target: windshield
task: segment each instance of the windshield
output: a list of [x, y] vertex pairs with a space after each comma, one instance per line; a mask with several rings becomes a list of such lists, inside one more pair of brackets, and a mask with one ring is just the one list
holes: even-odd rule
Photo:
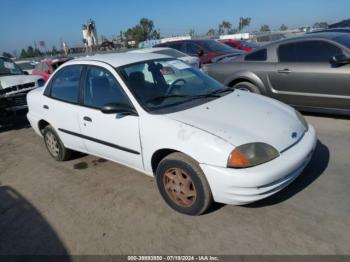
[[142, 62], [121, 67], [118, 70], [129, 88], [141, 105], [149, 111], [153, 111], [183, 104], [197, 99], [206, 100], [216, 98], [208, 94], [218, 90], [225, 89], [223, 85], [200, 71], [179, 60], [171, 59], [161, 59]]
[[175, 58], [181, 58], [187, 56], [187, 55], [181, 52], [174, 49], [162, 49], [164, 50], [159, 50], [152, 52], [154, 53], [166, 55], [171, 56]]
[[214, 40], [203, 40], [199, 42], [201, 43], [200, 44], [204, 46], [207, 50], [214, 52], [224, 52], [222, 53], [229, 52], [234, 52], [235, 50], [231, 47], [228, 46], [222, 43], [218, 42]]
[[11, 59], [0, 57], [0, 75], [20, 75], [24, 74], [20, 67], [14, 63]]
[[35, 67], [32, 63], [28, 62], [23, 62], [19, 63], [17, 62], [18, 64], [17, 65], [23, 70], [31, 70], [35, 68]]
[[256, 48], [259, 46], [255, 44], [247, 41], [241, 41], [241, 44], [246, 47], [252, 48]]
[[348, 34], [338, 37], [336, 37], [335, 40], [336, 41], [341, 44], [347, 47], [348, 48], [350, 48], [350, 34]]

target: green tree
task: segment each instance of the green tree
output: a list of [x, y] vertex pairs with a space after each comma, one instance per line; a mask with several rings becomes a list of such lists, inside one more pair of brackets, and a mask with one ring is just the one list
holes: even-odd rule
[[27, 58], [28, 54], [27, 56], [27, 53], [25, 49], [22, 49], [21, 52], [20, 57], [23, 58]]
[[288, 30], [288, 27], [284, 24], [283, 23], [280, 27], [280, 31], [284, 31]]
[[239, 32], [243, 31], [244, 28], [249, 26], [251, 22], [251, 18], [249, 17], [240, 17], [238, 29], [238, 31], [241, 31]]
[[137, 46], [139, 42], [140, 42], [148, 40], [153, 39], [159, 38], [160, 35], [159, 30], [154, 30], [154, 25], [153, 21], [146, 18], [142, 18], [139, 22], [140, 23], [131, 28], [127, 29], [127, 30], [124, 34], [126, 44], [129, 41], [135, 41]]
[[59, 52], [55, 46], [53, 46], [51, 52], [52, 55], [56, 55], [60, 53]]
[[13, 57], [10, 53], [6, 52], [3, 52], [2, 55], [3, 57], [12, 58]]
[[208, 36], [215, 36], [216, 34], [216, 33], [215, 29], [209, 29], [207, 33], [205, 34]]
[[270, 32], [270, 30], [269, 25], [265, 25], [267, 24], [263, 25], [262, 25], [260, 29], [260, 32]]
[[232, 24], [228, 21], [223, 20], [221, 24], [219, 24], [219, 34], [228, 34], [230, 31], [232, 27]]
[[27, 51], [26, 50], [27, 56], [28, 58], [33, 57], [35, 56], [34, 49], [32, 46], [28, 46]]

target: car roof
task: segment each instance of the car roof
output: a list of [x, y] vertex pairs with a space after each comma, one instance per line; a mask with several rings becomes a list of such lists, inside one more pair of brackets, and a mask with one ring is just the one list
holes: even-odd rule
[[78, 59], [71, 60], [64, 64], [75, 64], [80, 61], [90, 62], [91, 61], [98, 61], [107, 63], [114, 67], [118, 67], [126, 65], [140, 62], [144, 61], [151, 60], [166, 58], [171, 58], [168, 56], [159, 54], [149, 53], [136, 53], [138, 52], [130, 53], [127, 52], [123, 53], [101, 54], [91, 56], [76, 58]]
[[151, 48], [147, 48], [139, 49], [128, 51], [128, 53], [151, 53], [163, 50], [168, 50], [173, 48], [165, 47], [153, 47]]
[[273, 48], [278, 45], [287, 43], [291, 43], [298, 40], [316, 39], [314, 40], [320, 39], [331, 40], [341, 36], [348, 35], [349, 35], [349, 33], [339, 32], [318, 32], [320, 33], [306, 34], [285, 38], [286, 39], [281, 39], [261, 46], [253, 51], [257, 51], [268, 48]]

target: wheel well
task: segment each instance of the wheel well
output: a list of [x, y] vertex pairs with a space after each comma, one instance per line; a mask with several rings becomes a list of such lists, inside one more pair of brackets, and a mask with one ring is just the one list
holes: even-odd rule
[[178, 151], [171, 149], [161, 149], [157, 151], [152, 155], [151, 162], [152, 170], [155, 175], [155, 173], [159, 164], [162, 160], [163, 159], [170, 154]]
[[40, 120], [38, 124], [39, 129], [42, 134], [43, 129], [50, 124], [44, 120]]
[[253, 82], [247, 79], [243, 78], [240, 78], [236, 79], [229, 83], [229, 86], [232, 87], [237, 84], [241, 82], [248, 82], [255, 85]]

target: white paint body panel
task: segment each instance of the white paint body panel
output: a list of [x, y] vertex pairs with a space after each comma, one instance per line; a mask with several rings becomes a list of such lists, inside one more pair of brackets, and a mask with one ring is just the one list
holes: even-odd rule
[[[134, 62], [167, 57], [153, 54], [138, 54], [138, 59], [133, 55], [128, 59], [127, 54], [98, 56], [100, 60], [108, 63], [94, 61], [97, 57], [91, 57], [67, 62], [63, 67], [75, 64], [97, 65], [103, 67], [111, 72], [124, 90], [140, 116], [123, 116], [102, 114], [99, 110], [69, 104], [51, 99], [43, 95], [44, 88], [36, 89], [28, 94], [28, 103], [29, 107], [28, 118], [35, 131], [39, 134], [38, 124], [40, 120], [45, 120], [53, 126], [56, 131], [61, 128], [139, 152], [140, 154], [134, 154], [81, 138], [58, 131], [60, 137], [66, 147], [87, 153], [93, 154], [131, 167], [152, 176], [153, 172], [151, 162], [152, 157], [158, 150], [169, 149], [181, 152], [190, 156], [199, 163], [208, 181], [215, 201], [230, 204], [246, 204], [266, 197], [278, 191], [286, 186], [298, 176], [310, 160], [317, 141], [314, 129], [311, 125], [303, 137], [304, 128], [292, 108], [269, 98], [237, 90], [232, 93], [208, 103], [175, 113], [159, 115], [149, 113], [143, 110], [122, 80], [112, 67]], [[232, 169], [226, 167], [228, 156], [236, 146], [253, 142], [266, 142], [281, 151], [292, 145], [291, 132], [298, 132], [299, 142], [284, 152], [277, 158], [267, 163], [255, 167], [244, 169]], [[83, 121], [83, 116], [89, 116], [93, 122]], [[43, 109], [44, 103], [49, 106], [50, 110]]]

